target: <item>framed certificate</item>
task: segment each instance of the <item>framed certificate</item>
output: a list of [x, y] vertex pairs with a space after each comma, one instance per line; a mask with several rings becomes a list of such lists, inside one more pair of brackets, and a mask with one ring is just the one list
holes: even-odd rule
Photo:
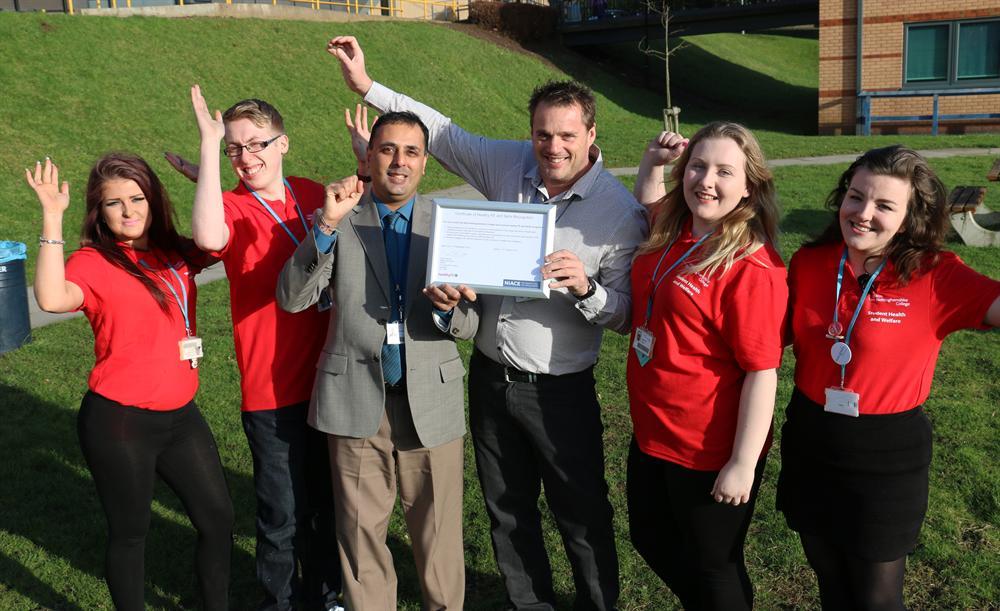
[[427, 270], [427, 284], [467, 285], [478, 293], [536, 298], [549, 298], [548, 280], [542, 279], [541, 270], [545, 256], [552, 252], [555, 221], [555, 205], [445, 199], [434, 199]]

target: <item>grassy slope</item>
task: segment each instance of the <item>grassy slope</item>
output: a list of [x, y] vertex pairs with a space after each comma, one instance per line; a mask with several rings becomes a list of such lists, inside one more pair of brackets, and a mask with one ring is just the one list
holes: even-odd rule
[[[599, 139], [608, 167], [636, 166], [644, 143], [660, 129], [661, 97], [626, 82], [581, 56], [549, 48], [544, 52], [559, 69], [433, 23], [371, 23], [341, 24], [217, 19], [87, 18], [52, 15], [0, 13], [0, 55], [11, 60], [0, 64], [0, 140], [13, 144], [0, 149], [1, 238], [32, 242], [37, 232], [37, 205], [23, 181], [23, 167], [49, 154], [61, 165], [77, 202], [67, 215], [67, 235], [72, 239], [83, 212], [79, 203], [90, 163], [107, 150], [130, 150], [145, 156], [160, 174], [176, 202], [182, 226], [186, 226], [194, 187], [171, 171], [160, 155], [167, 149], [197, 156], [197, 133], [191, 114], [187, 88], [198, 81], [214, 107], [224, 107], [244, 97], [260, 97], [275, 103], [283, 112], [293, 146], [286, 162], [286, 172], [325, 180], [354, 171], [341, 120], [343, 108], [357, 101], [343, 85], [334, 61], [322, 51], [325, 40], [334, 33], [351, 33], [363, 40], [372, 76], [448, 113], [468, 130], [497, 137], [520, 138], [528, 134], [524, 108], [531, 89], [542, 80], [572, 76], [588, 82], [598, 94]], [[770, 158], [855, 151], [902, 139], [918, 148], [995, 145], [995, 136], [827, 137], [800, 137], [815, 126], [816, 40], [799, 36], [720, 34], [693, 38], [672, 60], [674, 83], [687, 133], [716, 118], [739, 119], [754, 128]], [[424, 186], [429, 190], [456, 184], [456, 179], [432, 162]]]
[[[188, 90], [192, 83], [200, 83], [211, 105], [223, 108], [241, 98], [258, 97], [271, 101], [282, 111], [292, 143], [285, 172], [322, 179], [339, 177], [355, 171], [342, 120], [344, 107], [358, 101], [344, 86], [335, 60], [323, 51], [325, 41], [335, 33], [356, 34], [364, 44], [372, 75], [450, 113], [468, 129], [503, 138], [527, 137], [526, 101], [535, 84], [565, 75], [533, 59], [443, 27], [416, 23], [384, 23], [334, 24], [243, 20], [70, 18], [64, 15], [0, 14], [0, 56], [14, 59], [0, 64], [4, 95], [0, 97], [0, 140], [13, 144], [0, 150], [0, 197], [5, 238], [31, 242], [37, 234], [37, 204], [23, 182], [23, 167], [48, 154], [60, 164], [77, 201], [67, 216], [66, 228], [78, 228], [82, 213], [79, 203], [90, 163], [102, 152], [115, 149], [135, 151], [148, 159], [166, 182], [185, 226], [194, 187], [171, 171], [161, 156], [168, 148], [196, 157], [198, 136], [191, 113]], [[601, 139], [610, 166], [635, 163], [637, 144], [655, 129], [655, 122], [601, 96], [601, 117], [610, 137]], [[458, 183], [433, 162], [423, 186], [429, 190]], [[625, 87], [628, 98], [651, 100], [651, 96]], [[457, 61], [471, 70], [454, 70]]]

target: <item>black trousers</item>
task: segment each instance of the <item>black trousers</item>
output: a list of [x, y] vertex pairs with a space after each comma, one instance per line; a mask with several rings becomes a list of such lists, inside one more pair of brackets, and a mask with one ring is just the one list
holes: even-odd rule
[[507, 382], [503, 367], [477, 351], [472, 356], [469, 385], [470, 423], [478, 473], [490, 520], [494, 553], [511, 602], [517, 609], [550, 610], [556, 606], [550, 567], [544, 544], [538, 502], [542, 483], [572, 568], [576, 590], [575, 610], [613, 610], [619, 594], [618, 564], [607, 485], [604, 475], [603, 430], [592, 370], [561, 376], [544, 376], [536, 382]]
[[753, 608], [753, 590], [744, 562], [744, 544], [759, 489], [765, 462], [762, 458], [756, 466], [749, 502], [736, 506], [716, 502], [710, 494], [719, 471], [697, 471], [642, 453], [633, 438], [630, 448], [627, 472], [627, 496], [631, 540], [635, 548], [651, 568], [678, 597], [685, 609], [726, 611]]
[[326, 435], [307, 425], [308, 403], [304, 402], [277, 409], [243, 412], [242, 421], [253, 459], [254, 484], [257, 502], [256, 537], [256, 564], [258, 580], [264, 591], [264, 597], [258, 606], [258, 611], [288, 611], [299, 608], [309, 611], [319, 611], [334, 605], [341, 588], [341, 568], [336, 546], [334, 510]]
[[162, 412], [125, 406], [89, 391], [83, 399], [78, 417], [78, 433], [83, 453], [93, 478], [108, 524], [108, 539], [106, 551], [106, 578], [114, 606], [120, 611], [141, 611], [144, 607], [144, 562], [145, 540], [149, 525], [155, 478], [158, 474], [180, 498], [197, 532], [196, 568], [205, 610], [227, 611], [233, 520], [233, 509], [214, 437], [193, 401], [176, 410]]

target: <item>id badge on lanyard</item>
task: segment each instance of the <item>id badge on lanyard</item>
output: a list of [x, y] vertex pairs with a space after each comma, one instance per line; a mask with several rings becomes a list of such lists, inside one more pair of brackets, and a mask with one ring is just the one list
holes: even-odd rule
[[168, 288], [181, 312], [184, 322], [186, 336], [178, 341], [179, 355], [180, 360], [190, 362], [190, 368], [197, 369], [199, 361], [204, 356], [202, 339], [194, 335], [192, 331], [189, 317], [188, 296], [184, 281], [170, 263], [162, 263], [171, 273], [178, 282], [182, 294], [179, 295], [170, 282], [152, 269], [146, 262], [140, 259], [139, 264], [151, 272]]
[[190, 361], [192, 370], [198, 368], [198, 362], [204, 355], [202, 338], [193, 335], [183, 339], [178, 342], [179, 348], [180, 359]]
[[389, 345], [400, 345], [404, 343], [404, 331], [403, 327], [405, 317], [404, 313], [403, 298], [401, 287], [397, 284], [394, 291], [397, 297], [397, 304], [399, 320], [386, 323], [386, 343]]
[[640, 365], [645, 366], [651, 360], [656, 338], [650, 330], [644, 325], [636, 328], [635, 335], [632, 345]]
[[658, 277], [659, 269], [665, 258], [675, 243], [677, 238], [671, 241], [665, 248], [653, 271], [650, 281], [650, 292], [647, 303], [645, 322], [636, 328], [632, 346], [640, 366], [645, 366], [652, 358], [656, 338], [648, 326], [652, 312], [655, 294], [662, 281], [676, 268], [688, 258], [713, 232], [708, 232], [699, 239]]
[[[282, 228], [297, 248], [300, 242], [282, 219], [266, 201], [254, 190], [244, 183], [244, 186], [272, 218], [278, 226]], [[306, 235], [308, 237], [309, 229], [305, 220], [305, 216], [302, 211], [297, 202], [297, 198], [290, 184], [287, 179], [283, 179], [284, 186], [287, 188]], [[324, 312], [328, 310], [332, 307], [333, 303], [328, 291], [324, 290], [320, 294], [316, 309], [320, 312]]]
[[838, 269], [836, 288], [835, 304], [832, 323], [828, 327], [826, 338], [834, 340], [830, 352], [832, 361], [840, 367], [840, 387], [826, 387], [824, 411], [854, 417], [859, 417], [860, 395], [845, 387], [846, 367], [853, 358], [850, 342], [856, 322], [877, 277], [885, 266], [885, 258], [870, 277], [864, 287], [845, 334], [843, 327], [838, 318], [839, 301], [848, 254], [847, 248], [845, 247]]

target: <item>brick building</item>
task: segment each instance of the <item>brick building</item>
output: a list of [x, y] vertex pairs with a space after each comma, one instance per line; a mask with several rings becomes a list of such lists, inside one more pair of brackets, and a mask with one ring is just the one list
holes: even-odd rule
[[[934, 100], [932, 93], [939, 93], [940, 133], [961, 133], [975, 131], [1000, 131], [1000, 0], [819, 0], [819, 109], [818, 130], [820, 134], [855, 134], [863, 131], [861, 93], [871, 93], [870, 114], [876, 117], [896, 117], [895, 121], [875, 121], [871, 126], [872, 133], [928, 133], [932, 129], [930, 120], [908, 120], [901, 117], [931, 116]], [[946, 115], [995, 115], [990, 117], [948, 119]], [[949, 95], [962, 90], [978, 90], [971, 94]], [[929, 94], [916, 97], [900, 97], [917, 92]], [[881, 97], [892, 91], [892, 97]]]

